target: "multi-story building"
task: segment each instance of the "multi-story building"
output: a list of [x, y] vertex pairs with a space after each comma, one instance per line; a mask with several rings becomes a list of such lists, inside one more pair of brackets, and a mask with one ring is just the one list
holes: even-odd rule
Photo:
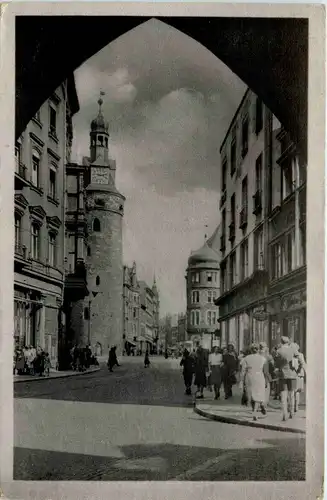
[[14, 282], [15, 324], [14, 335], [16, 343], [43, 347], [49, 353], [54, 366], [57, 362], [59, 336], [62, 330], [62, 311], [64, 282], [65, 196], [65, 163], [70, 153], [72, 132], [71, 123], [71, 116], [78, 111], [79, 107], [73, 75], [67, 79], [41, 107], [16, 143], [15, 150], [15, 256], [14, 261], [15, 271]]
[[192, 252], [188, 260], [188, 267], [186, 271], [187, 312], [187, 330], [188, 340], [192, 340], [194, 344], [199, 341], [204, 348], [211, 350], [213, 339], [218, 333], [218, 317], [219, 311], [214, 301], [219, 295], [219, 255], [211, 246], [215, 235], [213, 235], [199, 250]]
[[157, 352], [157, 347], [159, 331], [159, 298], [155, 280], [151, 288], [143, 281], [139, 281], [140, 291], [140, 334], [138, 338], [138, 349], [142, 354], [147, 349], [152, 353]]
[[[253, 342], [264, 341], [271, 345], [279, 335], [278, 326], [274, 326], [270, 314], [271, 306], [267, 307], [267, 295], [273, 295], [270, 280], [275, 272], [272, 267], [272, 250], [281, 259], [278, 248], [274, 249], [271, 239], [278, 212], [273, 206], [278, 201], [281, 213], [279, 220], [281, 225], [280, 232], [274, 233], [274, 237], [282, 236], [286, 226], [290, 229], [294, 222], [285, 223], [287, 195], [283, 199], [283, 179], [284, 169], [278, 164], [284, 161], [280, 156], [280, 124], [255, 94], [248, 89], [243, 98], [221, 146], [221, 194], [220, 209], [221, 213], [220, 236], [220, 294], [214, 303], [219, 306], [221, 338], [222, 344], [233, 343], [238, 351]], [[294, 190], [294, 185], [287, 180], [288, 189]], [[279, 308], [275, 303], [276, 315]]]
[[277, 157], [269, 181], [268, 216], [268, 226], [269, 282], [267, 294], [267, 309], [269, 316], [270, 345], [272, 346], [279, 342], [281, 335], [286, 335], [299, 344], [304, 353], [306, 349], [306, 165], [300, 162], [296, 149], [285, 130], [281, 127], [276, 138], [280, 146], [276, 150]]
[[136, 263], [134, 262], [132, 267], [124, 266], [123, 298], [124, 304], [124, 328], [123, 332], [124, 346], [126, 352], [129, 353], [131, 348], [135, 348], [137, 345], [137, 338], [139, 337], [140, 323], [140, 288], [137, 280]]

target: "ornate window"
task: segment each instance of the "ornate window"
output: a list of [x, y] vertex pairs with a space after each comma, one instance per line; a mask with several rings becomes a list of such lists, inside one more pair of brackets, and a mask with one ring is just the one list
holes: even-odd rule
[[33, 185], [37, 187], [40, 187], [40, 162], [41, 158], [40, 154], [37, 150], [33, 149], [32, 154], [32, 176], [31, 180]]
[[48, 247], [48, 262], [50, 266], [55, 267], [56, 265], [56, 234], [53, 232], [49, 232]]
[[102, 231], [101, 230], [101, 227], [100, 222], [98, 218], [95, 218], [93, 222], [93, 231], [98, 232]]
[[199, 303], [199, 291], [192, 291], [192, 303]]
[[37, 223], [33, 222], [31, 226], [31, 258], [37, 260], [39, 260], [40, 256], [40, 227]]
[[49, 193], [48, 193], [51, 198], [54, 199], [56, 198], [56, 185], [57, 169], [55, 165], [53, 164], [50, 165], [49, 174]]

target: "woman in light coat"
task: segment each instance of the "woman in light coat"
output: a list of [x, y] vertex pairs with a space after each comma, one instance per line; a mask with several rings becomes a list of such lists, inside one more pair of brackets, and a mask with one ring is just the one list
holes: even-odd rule
[[269, 376], [266, 359], [259, 352], [259, 346], [254, 343], [251, 347], [251, 353], [244, 358], [242, 362], [241, 383], [245, 385], [248, 397], [252, 404], [253, 420], [257, 420], [256, 414], [260, 406], [262, 414], [266, 414], [265, 406], [267, 381]]

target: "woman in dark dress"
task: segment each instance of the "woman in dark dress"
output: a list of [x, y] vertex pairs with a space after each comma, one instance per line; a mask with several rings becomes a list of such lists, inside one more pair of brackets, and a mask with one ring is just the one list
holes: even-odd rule
[[192, 357], [187, 349], [185, 349], [183, 355], [180, 365], [181, 366], [183, 367], [183, 373], [185, 388], [186, 388], [185, 393], [186, 395], [190, 395], [192, 394], [191, 389], [194, 370], [194, 358]]
[[206, 372], [208, 367], [207, 357], [204, 349], [199, 345], [196, 352], [195, 361], [195, 378], [194, 383], [197, 387], [197, 393], [200, 393], [196, 397], [199, 399], [203, 399], [203, 391], [207, 384]]
[[145, 368], [149, 367], [150, 363], [149, 356], [149, 352], [150, 351], [146, 350], [144, 361], [144, 366]]
[[236, 373], [238, 369], [238, 358], [232, 344], [228, 344], [227, 348], [227, 352], [223, 353], [223, 380], [225, 396], [225, 399], [232, 397], [232, 387], [237, 381], [236, 377]]

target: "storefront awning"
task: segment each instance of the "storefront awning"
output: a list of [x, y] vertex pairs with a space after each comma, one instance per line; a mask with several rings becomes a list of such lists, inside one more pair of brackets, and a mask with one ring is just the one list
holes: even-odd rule
[[128, 340], [127, 339], [127, 344], [128, 342], [131, 346], [136, 347], [136, 343], [134, 341]]

